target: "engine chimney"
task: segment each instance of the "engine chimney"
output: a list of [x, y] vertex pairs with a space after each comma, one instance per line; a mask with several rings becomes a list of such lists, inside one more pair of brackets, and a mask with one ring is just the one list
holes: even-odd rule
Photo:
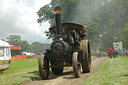
[[56, 34], [59, 38], [59, 35], [61, 35], [63, 31], [61, 21], [61, 15], [62, 11], [60, 6], [56, 6], [58, 7], [55, 7], [54, 11], [55, 17], [56, 29]]

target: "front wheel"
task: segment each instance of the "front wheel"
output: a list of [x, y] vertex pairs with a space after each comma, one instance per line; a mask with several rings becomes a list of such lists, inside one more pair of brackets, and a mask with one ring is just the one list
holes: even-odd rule
[[39, 73], [41, 78], [43, 79], [47, 79], [49, 75], [49, 62], [46, 56], [42, 55], [41, 55], [38, 60], [39, 66]]
[[78, 56], [78, 52], [74, 52], [73, 55], [72, 62], [74, 75], [76, 78], [79, 78], [81, 73], [81, 63], [79, 61]]

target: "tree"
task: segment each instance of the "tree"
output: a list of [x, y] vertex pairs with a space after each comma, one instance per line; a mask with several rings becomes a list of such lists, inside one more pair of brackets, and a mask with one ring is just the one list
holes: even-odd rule
[[109, 1], [108, 3], [108, 1], [104, 3], [104, 4], [100, 10], [101, 14], [100, 12], [100, 17], [102, 18], [99, 22], [101, 28], [102, 26], [101, 33], [107, 32], [108, 33], [104, 36], [103, 36], [102, 40], [103, 44], [103, 48], [106, 49], [110, 47], [114, 47], [112, 45], [113, 42], [120, 42], [122, 41], [123, 33], [124, 24], [126, 23], [128, 19], [127, 14], [128, 12], [126, 11], [128, 11], [126, 3], [128, 4], [128, 1], [126, 0], [113, 0]]
[[[94, 20], [90, 19], [95, 17], [91, 17], [91, 16], [88, 9], [90, 7], [89, 3], [90, 5], [90, 1], [88, 0], [84, 1], [86, 0], [53, 0], [50, 5], [46, 5], [46, 6], [40, 8], [40, 9], [37, 13], [39, 17], [39, 19], [37, 21], [40, 19], [41, 21], [37, 23], [41, 23], [43, 21], [50, 21], [51, 26], [53, 26], [55, 23], [54, 18], [54, 14], [50, 11], [53, 11], [56, 5], [57, 7], [57, 5], [61, 6], [63, 12], [62, 15], [62, 23], [65, 22], [69, 22], [76, 23], [80, 24], [85, 25], [87, 26], [89, 31], [87, 39], [88, 37], [89, 41], [90, 39], [92, 44], [92, 42], [94, 43], [100, 40], [96, 40], [98, 39], [94, 37], [97, 36], [98, 36], [100, 28], [99, 27], [98, 23], [95, 21], [96, 19]], [[46, 33], [48, 33], [47, 31]], [[100, 43], [99, 41], [98, 43]], [[94, 47], [93, 45], [92, 47]], [[51, 38], [51, 35], [50, 36]], [[93, 39], [94, 38], [96, 39]]]
[[123, 29], [123, 47], [128, 49], [128, 21], [125, 25], [125, 27]]
[[50, 48], [50, 44], [46, 43], [43, 44], [44, 50], [45, 50]]
[[[128, 0], [52, 0], [50, 5], [47, 5], [47, 11], [43, 10], [44, 9], [45, 8], [40, 9], [40, 12], [42, 9], [44, 13], [38, 12], [41, 15], [38, 17], [42, 17], [42, 21], [50, 21], [51, 26], [55, 25], [54, 24], [54, 14], [50, 11], [53, 11], [56, 5], [57, 7], [57, 5], [61, 6], [63, 11], [62, 16], [62, 22], [73, 22], [78, 23], [84, 25], [86, 25], [88, 30], [88, 34], [87, 38], [90, 40], [91, 44], [91, 46], [93, 49], [100, 48], [105, 51], [107, 49], [110, 47], [114, 47], [112, 45], [113, 42], [121, 42], [123, 38], [123, 32], [124, 24], [127, 23], [128, 19], [128, 15], [127, 17], [128, 11]], [[99, 38], [99, 35], [103, 35], [103, 36]], [[47, 16], [47, 17], [44, 16], [48, 15]], [[48, 13], [50, 14], [45, 14]], [[97, 44], [98, 46], [97, 48]], [[103, 45], [101, 46], [99, 45]]]
[[[37, 20], [37, 22], [41, 24], [41, 23], [47, 21], [51, 21], [49, 20], [53, 18], [53, 14], [49, 3], [48, 5], [44, 5], [46, 6], [40, 8], [40, 9], [37, 13], [39, 17]], [[43, 16], [43, 17], [42, 18], [42, 16]]]
[[21, 36], [19, 35], [8, 35], [10, 36], [6, 38], [8, 43], [12, 45], [19, 46], [20, 46], [21, 42]]
[[42, 53], [43, 55], [44, 51], [44, 45], [42, 43], [38, 42], [33, 42], [31, 45], [32, 52], [36, 54], [41, 54]]
[[31, 51], [31, 47], [29, 43], [26, 41], [21, 41], [21, 46], [20, 44], [22, 52], [24, 51], [29, 52]]
[[30, 44], [26, 41], [21, 40], [21, 36], [19, 35], [8, 35], [10, 36], [6, 38], [8, 43], [11, 45], [17, 46], [21, 46], [21, 50], [24, 51], [30, 52], [31, 50]]

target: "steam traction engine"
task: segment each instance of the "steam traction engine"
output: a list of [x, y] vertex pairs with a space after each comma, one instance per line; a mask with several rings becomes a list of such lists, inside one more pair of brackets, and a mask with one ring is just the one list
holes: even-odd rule
[[57, 75], [62, 74], [65, 66], [73, 66], [73, 69], [74, 75], [76, 78], [80, 77], [81, 72], [81, 68], [82, 66], [83, 73], [90, 72], [91, 66], [91, 54], [89, 42], [90, 41], [86, 40], [82, 39], [86, 36], [87, 30], [84, 26], [78, 24], [72, 23], [61, 23], [61, 14], [62, 12], [60, 7], [58, 6], [57, 6], [54, 11], [55, 15], [56, 26], [49, 28], [49, 31], [54, 34], [55, 34], [55, 40], [52, 42], [50, 50], [46, 50], [45, 54], [40, 56], [39, 59], [39, 69], [40, 77], [43, 79], [47, 79], [49, 75], [49, 69], [51, 66], [51, 69], [54, 75]]

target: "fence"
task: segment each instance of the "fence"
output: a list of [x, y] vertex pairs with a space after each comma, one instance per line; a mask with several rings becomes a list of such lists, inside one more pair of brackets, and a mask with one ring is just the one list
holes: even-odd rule
[[20, 60], [25, 60], [29, 58], [39, 57], [41, 55], [30, 55], [32, 56], [28, 55], [30, 56], [26, 55], [14, 55], [16, 56], [11, 56], [12, 60], [11, 58], [11, 62], [22, 61]]

